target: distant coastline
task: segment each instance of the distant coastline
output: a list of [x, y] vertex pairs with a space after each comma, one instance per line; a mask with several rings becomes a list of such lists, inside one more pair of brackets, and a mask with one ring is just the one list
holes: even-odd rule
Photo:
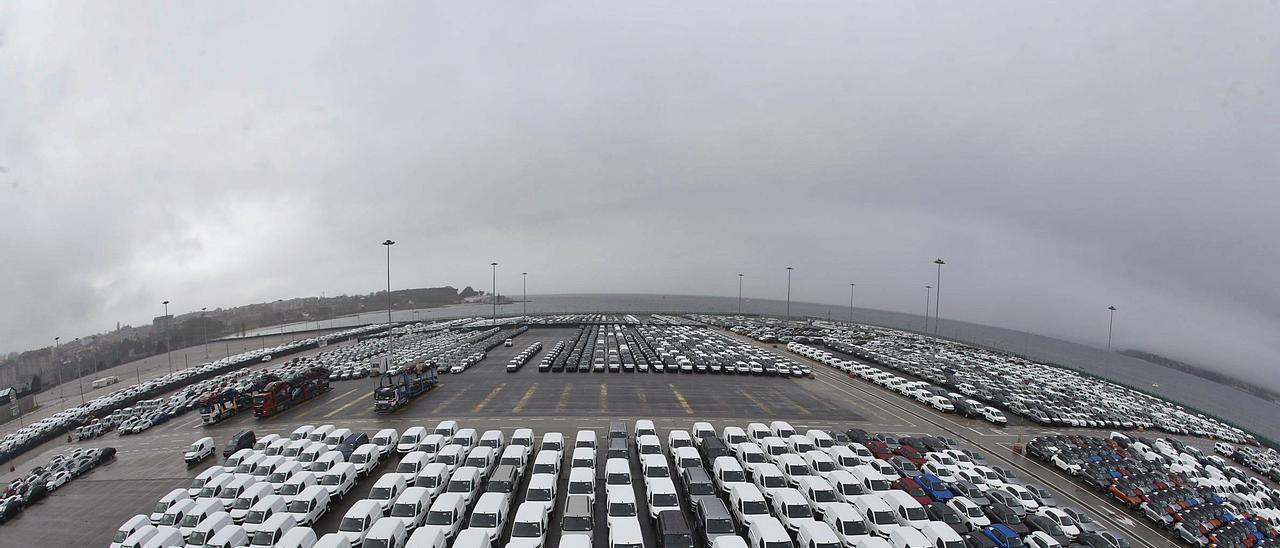
[[1255, 385], [1245, 380], [1229, 375], [1156, 354], [1140, 350], [1128, 349], [1119, 353], [1149, 362], [1156, 365], [1177, 370], [1211, 381], [1236, 388], [1261, 398], [1280, 404], [1280, 393], [1266, 388]]

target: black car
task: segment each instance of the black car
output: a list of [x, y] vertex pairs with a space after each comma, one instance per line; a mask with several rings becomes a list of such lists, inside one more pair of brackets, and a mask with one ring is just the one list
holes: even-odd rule
[[105, 447], [99, 449], [96, 456], [96, 459], [99, 464], [109, 461], [115, 458], [117, 450], [113, 447]]
[[353, 452], [361, 445], [369, 443], [368, 435], [362, 432], [358, 432], [349, 435], [338, 445], [337, 449], [343, 456], [345, 461], [349, 461]]
[[691, 501], [691, 504], [696, 504], [699, 498], [709, 496], [714, 498], [717, 494], [717, 490], [708, 472], [703, 467], [687, 467], [681, 474], [681, 487], [685, 492], [685, 498]]
[[983, 491], [978, 488], [971, 482], [964, 480], [960, 480], [950, 484], [950, 490], [956, 495], [965, 497], [976, 504], [981, 507], [989, 505], [992, 501], [987, 497]]
[[962, 535], [970, 531], [967, 525], [962, 520], [958, 513], [944, 503], [940, 502], [935, 502], [925, 506], [925, 510], [931, 521], [939, 521], [944, 523], [958, 533]]
[[6, 501], [0, 504], [0, 523], [6, 522], [13, 517], [23, 511], [24, 507], [23, 501], [15, 498]]
[[224, 449], [223, 454], [224, 458], [229, 457], [241, 449], [252, 448], [256, 440], [256, 436], [253, 430], [242, 430], [233, 436]]
[[966, 548], [1000, 548], [993, 540], [988, 537], [981, 531], [976, 531], [963, 536]]
[[1051, 536], [1060, 544], [1065, 546], [1070, 543], [1070, 540], [1061, 527], [1051, 519], [1040, 515], [1028, 515], [1024, 520], [1031, 531], [1041, 531]]
[[694, 548], [694, 541], [692, 531], [683, 513], [675, 510], [667, 510], [659, 513], [657, 521], [659, 543], [662, 548]]
[[695, 527], [699, 537], [704, 546], [712, 546], [716, 537], [723, 536], [731, 536], [736, 534], [733, 518], [722, 500], [714, 496], [701, 497], [692, 504], [696, 522]]
[[984, 514], [994, 523], [1003, 523], [1020, 535], [1024, 535], [1029, 534], [1030, 530], [1021, 517], [1013, 510], [1002, 504], [993, 502], [992, 504], [983, 508]]

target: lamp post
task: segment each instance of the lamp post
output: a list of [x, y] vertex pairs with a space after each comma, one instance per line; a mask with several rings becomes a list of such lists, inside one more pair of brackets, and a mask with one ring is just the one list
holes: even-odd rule
[[492, 288], [491, 295], [492, 307], [491, 325], [497, 326], [496, 325], [497, 293], [496, 292], [496, 267], [499, 263], [493, 262], [491, 263], [492, 271]]
[[[83, 385], [83, 381], [82, 360], [77, 357], [77, 377], [80, 394], [82, 405], [85, 404], [85, 401]], [[73, 339], [77, 346], [78, 346], [79, 337]]]
[[202, 313], [201, 318], [202, 330], [202, 334], [204, 341], [205, 360], [209, 359], [208, 347], [207, 326], [206, 315], [207, 307], [202, 307], [201, 310]]
[[932, 262], [937, 265], [937, 278], [935, 286], [937, 290], [934, 300], [934, 331], [935, 337], [938, 333], [940, 324], [939, 308], [940, 310], [940, 283], [941, 269], [942, 265], [946, 264], [941, 257]]
[[926, 285], [926, 294], [925, 321], [924, 332], [927, 334], [929, 331], [929, 321], [930, 299], [931, 295], [932, 287], [931, 285]]
[[737, 275], [739, 280], [738, 297], [738, 315], [742, 315], [742, 300], [743, 278], [744, 274], [740, 273]]
[[522, 290], [523, 294], [522, 301], [523, 307], [522, 314], [525, 318], [525, 321], [527, 321], [527, 272], [522, 272]]
[[60, 406], [64, 399], [63, 387], [62, 384], [61, 365], [57, 360], [57, 353], [59, 345], [60, 337], [55, 337], [55, 346], [52, 354], [54, 366], [56, 370], [59, 388], [59, 394]]
[[849, 317], [849, 321], [852, 325], [853, 321], [854, 301], [855, 284], [850, 282], [850, 298]]
[[789, 323], [791, 319], [790, 308], [791, 284], [791, 273], [794, 267], [786, 266], [787, 274], [787, 280], [786, 303], [786, 318]]
[[1106, 364], [1109, 368], [1110, 357], [1111, 359], [1112, 338], [1114, 322], [1114, 315], [1117, 308], [1114, 306], [1109, 306], [1108, 308], [1110, 316], [1109, 323], [1107, 345]]
[[394, 338], [392, 332], [392, 320], [391, 316], [392, 304], [392, 300], [390, 280], [390, 247], [396, 243], [389, 239], [381, 243], [386, 249], [386, 270], [387, 292], [387, 312], [388, 328], [387, 332], [388, 350], [388, 357], [387, 366], [383, 371], [390, 371], [394, 364]]
[[167, 307], [170, 301], [166, 300], [162, 303], [164, 307], [165, 339], [166, 343], [166, 352], [170, 376], [173, 372], [171, 354], [170, 327], [171, 327], [169, 313]]

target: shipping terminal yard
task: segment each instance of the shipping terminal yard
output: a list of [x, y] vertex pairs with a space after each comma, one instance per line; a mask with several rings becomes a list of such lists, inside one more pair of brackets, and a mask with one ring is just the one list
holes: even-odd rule
[[152, 357], [146, 379], [135, 363], [102, 372], [81, 406], [42, 399], [42, 407], [0, 427], [5, 497], [0, 507], [0, 546], [75, 546], [664, 547], [755, 548], [1257, 546], [1278, 542], [1280, 458], [1246, 432], [1165, 400], [1077, 372], [918, 333], [846, 322], [745, 315], [598, 313], [475, 318], [357, 326], [261, 340], [258, 349], [237, 351], [228, 343], [216, 359], [169, 373]]

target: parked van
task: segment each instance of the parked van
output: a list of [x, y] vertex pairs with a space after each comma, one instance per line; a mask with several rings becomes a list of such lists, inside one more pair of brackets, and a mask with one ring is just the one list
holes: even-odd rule
[[406, 531], [410, 533], [422, 524], [430, 507], [431, 499], [429, 491], [422, 487], [408, 487], [397, 497], [390, 510], [388, 517], [399, 519], [404, 523]]
[[392, 428], [386, 428], [378, 431], [369, 442], [378, 447], [380, 454], [387, 455], [396, 449], [399, 442], [400, 436], [399, 432]]
[[257, 454], [256, 452], [250, 448], [245, 448], [236, 451], [231, 455], [224, 458], [223, 467], [228, 472], [234, 472], [243, 460], [251, 455]]
[[610, 459], [606, 461], [605, 478], [606, 485], [630, 485], [632, 482], [630, 464], [627, 459]]
[[264, 454], [263, 458], [256, 463], [250, 474], [256, 478], [263, 480], [269, 476], [280, 466], [289, 461], [281, 456], [267, 456]]
[[561, 462], [561, 453], [551, 450], [540, 450], [534, 458], [533, 470], [533, 474], [550, 474], [559, 477], [560, 466]]
[[219, 489], [217, 497], [222, 503], [224, 511], [229, 511], [233, 503], [246, 489], [261, 482], [253, 476], [238, 475], [224, 486]]
[[727, 496], [731, 490], [732, 486], [740, 484], [747, 484], [747, 476], [740, 463], [732, 457], [728, 456], [723, 456], [716, 458], [713, 462], [713, 468], [714, 480], [720, 492]]
[[594, 503], [590, 498], [582, 495], [569, 495], [566, 499], [566, 503], [561, 522], [561, 531], [564, 536], [579, 534], [592, 538], [594, 534]]
[[513, 497], [515, 496], [520, 484], [520, 477], [515, 467], [508, 465], [500, 465], [495, 468], [493, 473], [486, 483], [485, 488], [485, 492], [492, 492], [503, 493]]
[[829, 506], [822, 520], [832, 529], [845, 548], [851, 548], [870, 537], [865, 521], [852, 504], [846, 503], [839, 503]]
[[[527, 465], [529, 452], [528, 447], [519, 445], [513, 444], [503, 449], [498, 462], [499, 465], [507, 465], [515, 467], [519, 476], [523, 477]], [[516, 438], [513, 437], [513, 443]]]
[[547, 534], [547, 514], [543, 512], [543, 505], [536, 502], [525, 502], [520, 505], [515, 512], [510, 539], [507, 544], [507, 548], [542, 548]]
[[285, 497], [278, 495], [268, 495], [260, 500], [254, 506], [250, 508], [241, 524], [246, 534], [251, 536], [259, 527], [263, 523], [272, 516], [279, 513], [285, 513], [287, 509], [287, 502]]
[[203, 547], [216, 533], [224, 528], [230, 528], [233, 524], [233, 518], [225, 512], [215, 512], [198, 524], [186, 538], [185, 544], [189, 546], [199, 547]]
[[412, 481], [417, 475], [420, 470], [430, 463], [430, 459], [427, 453], [415, 450], [407, 453], [401, 458], [394, 472], [403, 475], [405, 478], [406, 482]]
[[493, 448], [486, 446], [477, 446], [469, 450], [463, 464], [466, 466], [475, 467], [480, 471], [482, 479], [487, 479], [493, 468], [496, 462], [496, 453]]
[[500, 451], [505, 445], [505, 436], [501, 430], [486, 430], [481, 436], [478, 443], [481, 446], [492, 447], [495, 451]]
[[442, 435], [446, 437], [453, 437], [458, 432], [459, 428], [458, 422], [454, 420], [445, 420], [438, 423], [433, 431], [434, 433]]
[[518, 428], [513, 433], [510, 440], [510, 445], [524, 447], [526, 453], [532, 451], [534, 434], [532, 429], [528, 428]]
[[963, 538], [954, 530], [949, 526], [940, 522], [929, 522], [919, 529], [925, 537], [929, 546], [935, 548], [965, 548], [965, 544]]
[[840, 548], [841, 542], [839, 538], [829, 525], [820, 521], [804, 523], [796, 534], [796, 545], [805, 548]]
[[547, 450], [553, 451], [557, 453], [563, 453], [565, 446], [565, 440], [563, 434], [558, 432], [549, 432], [543, 434], [540, 446], [540, 451]]
[[671, 449], [672, 460], [677, 470], [677, 473], [682, 473], [686, 468], [701, 467], [703, 466], [701, 455], [695, 447], [681, 447]]
[[793, 544], [785, 528], [779, 520], [770, 516], [764, 516], [753, 521], [747, 532], [750, 546], [757, 548], [792, 548]]
[[544, 507], [544, 511], [549, 515], [555, 507], [556, 495], [557, 478], [549, 474], [533, 474], [530, 479], [526, 489], [524, 501], [529, 502], [535, 502], [539, 503]]
[[190, 487], [186, 491], [189, 497], [197, 497], [204, 487], [212, 478], [223, 475], [229, 472], [221, 467], [213, 466], [206, 469], [196, 476], [193, 480]]
[[164, 526], [156, 527], [156, 534], [141, 544], [141, 548], [162, 548], [183, 545], [183, 535], [175, 528]]
[[250, 541], [247, 531], [242, 526], [230, 526], [215, 531], [213, 535], [201, 546], [204, 548], [236, 548], [247, 546]]
[[229, 510], [230, 516], [234, 522], [238, 524], [244, 521], [250, 509], [265, 497], [273, 495], [274, 491], [270, 483], [262, 482], [258, 482], [245, 489], [232, 503]]
[[336, 428], [324, 437], [323, 442], [328, 448], [332, 450], [337, 448], [344, 440], [352, 434], [352, 431], [348, 428]]
[[311, 425], [303, 425], [293, 430], [289, 437], [289, 439], [294, 441], [307, 439], [311, 431], [312, 431], [316, 428]]
[[892, 531], [900, 527], [894, 511], [884, 500], [877, 496], [862, 496], [854, 499], [853, 504], [863, 518], [868, 530], [875, 535], [887, 538]]
[[189, 509], [195, 505], [195, 501], [188, 499], [184, 499], [178, 501], [170, 507], [170, 509], [163, 514], [156, 526], [159, 527], [177, 527]]
[[311, 526], [327, 511], [330, 503], [329, 491], [323, 486], [316, 485], [306, 488], [287, 504], [287, 512], [294, 517], [297, 525], [302, 526]]
[[277, 494], [282, 496], [287, 500], [295, 496], [307, 487], [318, 484], [316, 475], [308, 471], [303, 470], [294, 474], [283, 483], [277, 491]]
[[456, 431], [451, 438], [451, 444], [460, 446], [467, 450], [469, 450], [477, 445], [478, 439], [478, 432], [473, 428], [463, 428]]
[[595, 498], [596, 480], [594, 470], [587, 468], [574, 468], [570, 471], [567, 489], [569, 495], [583, 495], [588, 497], [594, 505]]
[[110, 548], [119, 548], [121, 544], [142, 527], [145, 526], [151, 526], [147, 515], [139, 514], [130, 518], [119, 527], [113, 536]]
[[365, 443], [354, 449], [347, 460], [347, 462], [353, 464], [359, 478], [363, 478], [378, 465], [382, 457], [381, 451], [378, 446], [372, 443]]
[[457, 469], [450, 477], [446, 492], [460, 494], [468, 506], [477, 496], [480, 490], [481, 480], [479, 470], [473, 467], [468, 467], [464, 466]]
[[113, 546], [118, 546], [122, 548], [138, 548], [145, 545], [146, 542], [157, 535], [159, 531], [156, 527], [148, 523], [141, 525], [121, 541], [117, 544], [113, 542]]
[[403, 521], [395, 518], [381, 518], [375, 522], [366, 534], [363, 546], [379, 546], [387, 548], [403, 548], [407, 541], [408, 535]]
[[194, 505], [188, 508], [184, 516], [179, 524], [179, 529], [183, 537], [189, 536], [200, 523], [216, 512], [225, 512], [221, 502], [216, 499], [202, 499], [196, 501]]
[[449, 468], [443, 464], [439, 463], [430, 463], [425, 466], [417, 475], [414, 480], [414, 486], [427, 488], [430, 494], [433, 499], [443, 492], [447, 486], [447, 482], [451, 474]]
[[383, 509], [384, 513], [388, 511], [396, 498], [404, 491], [407, 485], [403, 475], [394, 472], [384, 474], [377, 480], [371, 489], [367, 499], [377, 501]]
[[294, 475], [305, 471], [299, 463], [289, 460], [285, 460], [282, 464], [278, 465], [265, 479], [266, 483], [270, 484], [274, 490], [279, 488]]
[[911, 527], [918, 529], [930, 521], [928, 516], [921, 503], [912, 496], [904, 491], [894, 489], [883, 494], [881, 498], [893, 511], [899, 525]]
[[250, 546], [270, 547], [275, 545], [284, 535], [288, 531], [295, 527], [296, 523], [294, 517], [288, 513], [280, 513], [273, 516], [264, 522], [250, 538]]
[[318, 442], [323, 442], [328, 435], [337, 428], [331, 424], [325, 424], [314, 429], [308, 433], [307, 438], [309, 441]]
[[367, 532], [374, 522], [383, 517], [382, 507], [377, 501], [365, 500], [358, 500], [350, 507], [339, 522], [337, 533], [346, 538], [355, 546], [359, 546], [363, 541]]
[[438, 452], [435, 457], [435, 462], [441, 463], [447, 465], [453, 470], [461, 466], [466, 454], [466, 449], [457, 445], [447, 445]]
[[447, 540], [443, 532], [437, 529], [421, 529], [416, 531], [410, 536], [405, 548], [447, 548]]
[[594, 471], [596, 467], [596, 453], [595, 449], [587, 447], [580, 447], [573, 450], [570, 463], [570, 468], [587, 468]]
[[756, 520], [770, 516], [769, 506], [763, 493], [754, 485], [737, 485], [730, 491], [730, 509], [738, 523], [749, 529]]
[[183, 500], [190, 500], [191, 498], [187, 490], [179, 488], [171, 491], [160, 498], [149, 517], [149, 521], [153, 525], [159, 524], [161, 517], [171, 508], [177, 503]]
[[461, 528], [468, 504], [461, 493], [443, 493], [432, 504], [425, 523], [414, 535], [420, 534], [422, 530], [440, 530], [447, 539], [452, 539]]
[[407, 429], [401, 434], [395, 447], [397, 452], [403, 454], [417, 450], [418, 443], [427, 433], [426, 428], [419, 426], [415, 426]]
[[894, 548], [931, 548], [929, 541], [919, 530], [909, 527], [898, 527], [889, 534], [888, 540], [890, 545]]
[[504, 529], [510, 505], [510, 497], [503, 493], [486, 493], [481, 495], [472, 512], [468, 526], [468, 530], [482, 530], [487, 533], [491, 542], [496, 542]]
[[316, 543], [317, 535], [311, 527], [301, 526], [296, 526], [285, 533], [273, 548], [311, 548]]
[[777, 437], [785, 440], [796, 434], [795, 429], [790, 424], [785, 421], [772, 421], [769, 425], [770, 431], [774, 437]]
[[579, 430], [575, 437], [574, 448], [589, 448], [593, 450], [597, 448], [597, 433], [593, 430]]
[[356, 482], [356, 472], [353, 464], [348, 463], [341, 463], [334, 466], [323, 474], [318, 480], [317, 484], [324, 487], [329, 493], [331, 499], [337, 499], [344, 498], [354, 486]]
[[215, 450], [213, 437], [204, 437], [195, 441], [184, 454], [184, 460], [188, 467], [192, 466], [212, 456]]

